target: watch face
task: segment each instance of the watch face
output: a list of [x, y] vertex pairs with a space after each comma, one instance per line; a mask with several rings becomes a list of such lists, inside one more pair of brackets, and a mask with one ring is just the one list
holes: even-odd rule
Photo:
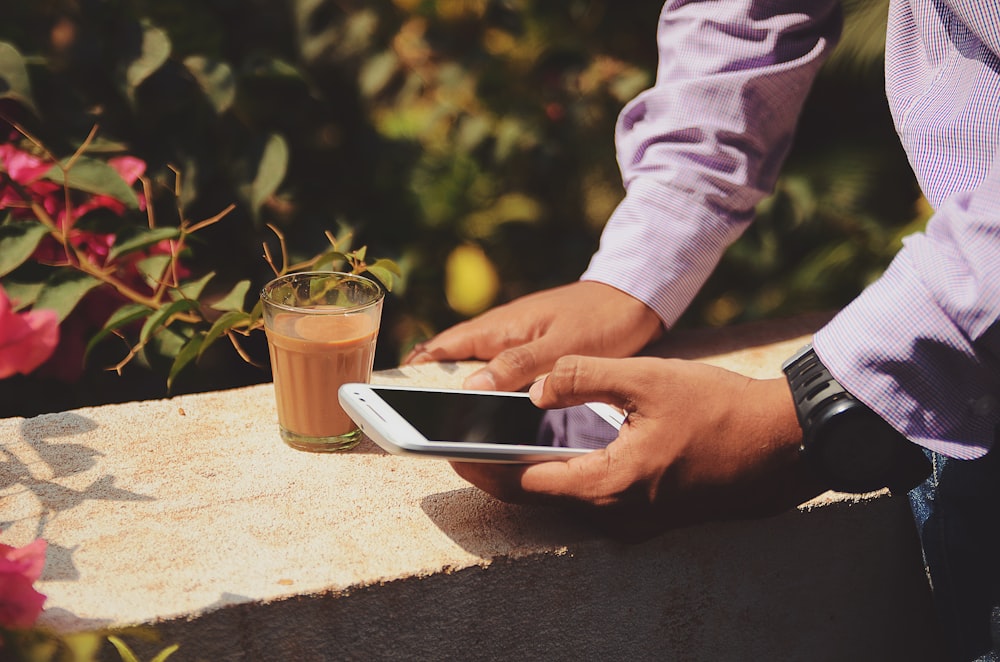
[[817, 428], [817, 433], [812, 445], [833, 489], [854, 492], [874, 491], [886, 487], [893, 472], [898, 441], [898, 436], [880, 417], [863, 405], [855, 407], [846, 402], [844, 407], [832, 409]]

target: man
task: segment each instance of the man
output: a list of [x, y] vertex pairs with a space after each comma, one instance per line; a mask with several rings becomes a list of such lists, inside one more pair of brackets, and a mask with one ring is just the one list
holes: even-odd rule
[[[923, 233], [910, 236], [886, 273], [814, 336], [812, 350], [790, 360], [786, 379], [754, 380], [693, 362], [629, 357], [674, 324], [727, 247], [750, 222], [755, 204], [772, 189], [809, 86], [841, 29], [837, 3], [829, 0], [668, 1], [661, 12], [658, 32], [659, 60], [656, 84], [625, 107], [615, 137], [627, 194], [610, 219], [589, 268], [578, 282], [522, 298], [444, 332], [414, 350], [409, 361], [485, 358], [488, 365], [465, 382], [469, 388], [517, 389], [550, 370], [530, 391], [535, 404], [548, 408], [599, 399], [623, 407], [629, 416], [618, 438], [604, 450], [568, 461], [525, 466], [454, 465], [459, 474], [501, 499], [523, 502], [566, 502], [584, 507], [627, 536], [645, 536], [675, 526], [707, 520], [778, 512], [832, 487], [849, 491], [884, 485], [907, 490], [922, 450], [935, 462], [933, 476], [911, 495], [937, 600], [957, 659], [995, 659], [998, 642], [989, 632], [1000, 620], [1000, 463], [992, 449], [1000, 415], [1000, 6], [991, 0], [892, 0], [886, 48], [887, 93], [898, 133], [934, 215]], [[860, 458], [861, 474], [832, 461], [836, 455]], [[810, 396], [800, 382], [818, 379], [824, 389]], [[851, 411], [840, 419], [844, 401]]]

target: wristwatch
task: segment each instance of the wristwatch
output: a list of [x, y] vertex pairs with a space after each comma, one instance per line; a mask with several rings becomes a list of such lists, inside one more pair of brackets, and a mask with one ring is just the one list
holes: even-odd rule
[[803, 436], [800, 452], [803, 458], [825, 481], [829, 488], [839, 492], [864, 493], [888, 488], [895, 494], [908, 491], [922, 482], [930, 473], [931, 465], [922, 448], [906, 439], [870, 408], [850, 394], [832, 375], [819, 359], [809, 343], [786, 361], [782, 367], [790, 386]]

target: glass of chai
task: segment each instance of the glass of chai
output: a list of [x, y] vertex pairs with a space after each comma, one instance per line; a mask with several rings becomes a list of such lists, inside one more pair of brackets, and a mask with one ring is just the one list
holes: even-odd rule
[[278, 277], [265, 285], [261, 292], [265, 330], [268, 343], [281, 437], [287, 445], [297, 449], [316, 452], [332, 452], [352, 449], [361, 440], [361, 432], [339, 405], [337, 393], [339, 386], [348, 382], [366, 382], [370, 380], [384, 296], [382, 288], [375, 281], [361, 276], [336, 272], [301, 272]]

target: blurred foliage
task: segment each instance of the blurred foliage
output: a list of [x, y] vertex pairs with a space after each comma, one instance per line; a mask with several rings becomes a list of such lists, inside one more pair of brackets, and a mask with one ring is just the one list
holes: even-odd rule
[[[261, 285], [271, 274], [259, 247], [274, 240], [266, 225], [280, 229], [294, 261], [321, 251], [324, 233], [352, 233], [355, 242], [402, 265], [404, 277], [386, 303], [375, 368], [393, 366], [413, 343], [491, 305], [580, 276], [597, 244], [600, 229], [623, 194], [613, 147], [614, 121], [623, 104], [654, 80], [659, 0], [379, 0], [33, 0], [8, 7], [0, 36], [25, 56], [37, 109], [26, 108], [9, 95], [0, 95], [0, 107], [28, 126], [58, 154], [72, 153], [96, 123], [107, 149], [122, 148], [146, 162], [151, 182], [179, 193], [180, 214], [203, 219], [236, 202], [227, 218], [201, 232], [189, 269]], [[774, 196], [761, 205], [760, 218], [725, 257], [681, 324], [713, 325], [842, 306], [885, 267], [903, 234], [919, 227], [926, 215], [885, 107], [882, 74], [885, 1], [845, 0], [848, 19], [843, 42], [815, 86], [799, 127], [798, 137]], [[265, 380], [266, 371], [206, 358], [196, 375], [178, 381], [176, 391], [197, 390]], [[138, 392], [129, 378], [103, 375], [97, 362], [89, 363], [87, 401], [132, 397]], [[133, 375], [144, 395], [156, 395], [163, 379]], [[261, 164], [276, 158], [286, 165], [277, 179]], [[247, 351], [267, 360], [262, 344]]]
[[[40, 627], [12, 630], [0, 629], [0, 652], [3, 660], [10, 662], [99, 662], [103, 661], [138, 662], [142, 660], [133, 649], [137, 643], [144, 648], [152, 648], [158, 652], [149, 654], [148, 662], [166, 662], [179, 648], [178, 643], [163, 647], [155, 630], [146, 626], [135, 626], [115, 629], [105, 629], [67, 634], [58, 634]], [[129, 637], [134, 643], [131, 647], [123, 638]]]

